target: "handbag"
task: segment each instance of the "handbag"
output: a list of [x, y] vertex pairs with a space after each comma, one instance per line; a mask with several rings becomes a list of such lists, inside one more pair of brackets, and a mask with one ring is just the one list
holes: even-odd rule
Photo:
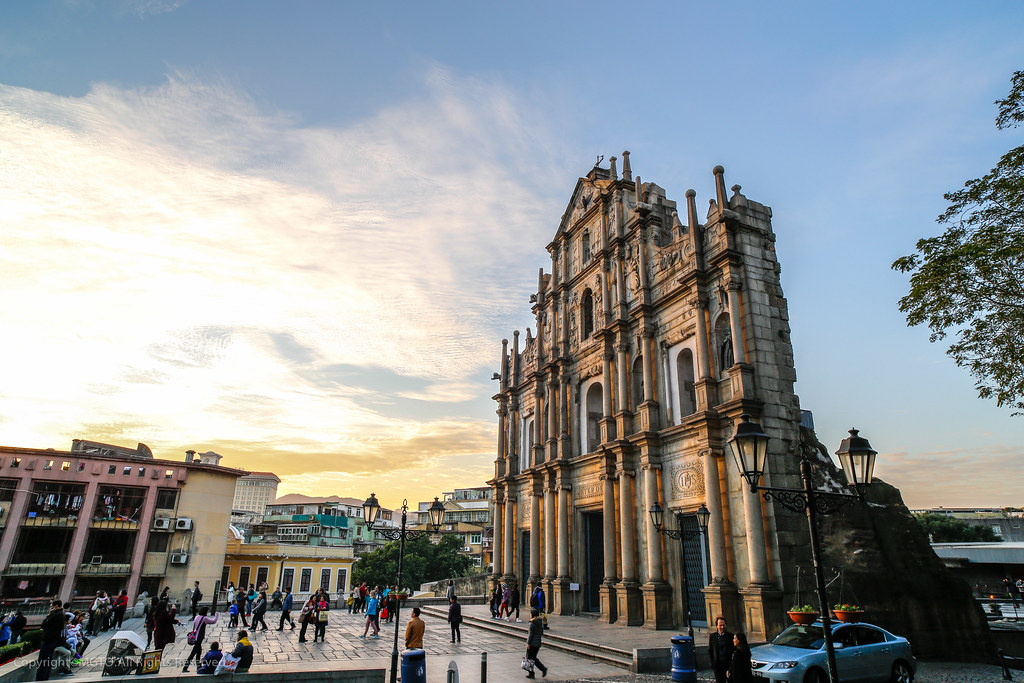
[[381, 619], [387, 619], [389, 614], [388, 610], [385, 606], [380, 612], [380, 615], [379, 615]]
[[528, 673], [532, 673], [534, 669], [534, 665], [532, 660], [526, 657], [525, 656], [522, 660], [521, 668]]
[[235, 672], [240, 661], [240, 658], [235, 657], [228, 653], [225, 653], [218, 664], [215, 671], [215, 675], [219, 675], [223, 673], [233, 673]]
[[193, 646], [197, 643], [198, 639], [198, 631], [194, 630], [187, 634], [186, 639], [188, 644]]

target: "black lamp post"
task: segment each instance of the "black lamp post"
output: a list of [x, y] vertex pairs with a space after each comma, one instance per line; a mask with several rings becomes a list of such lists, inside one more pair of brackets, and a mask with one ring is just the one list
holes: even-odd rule
[[754, 493], [761, 491], [766, 499], [773, 499], [789, 510], [806, 514], [808, 520], [812, 557], [824, 639], [826, 649], [830, 683], [839, 683], [839, 679], [832, 636], [832, 625], [823, 572], [817, 519], [819, 515], [827, 515], [856, 500], [862, 500], [865, 489], [871, 483], [876, 452], [871, 447], [867, 439], [859, 436], [857, 429], [851, 429], [837, 452], [848, 482], [857, 491], [856, 495], [820, 491], [812, 487], [812, 465], [807, 448], [802, 449], [800, 468], [803, 485], [801, 489], [759, 486], [766, 462], [768, 437], [759, 424], [752, 422], [749, 415], [744, 414], [733, 437], [729, 442], [741, 473]]
[[[430, 529], [421, 531], [407, 529], [407, 523], [408, 501], [403, 499], [401, 525], [399, 529], [373, 529], [381, 509], [375, 495], [371, 492], [371, 496], [363, 503], [364, 517], [367, 527], [377, 535], [387, 539], [400, 541], [400, 550], [398, 567], [397, 586], [401, 589], [405, 542], [431, 533]], [[390, 683], [397, 683], [398, 657], [398, 644], [401, 602], [400, 598], [396, 603], [394, 640], [391, 664]], [[437, 532], [442, 523], [445, 510], [444, 506], [436, 496], [428, 511], [430, 522], [428, 526], [433, 527], [433, 532]]]
[[[649, 511], [652, 523], [658, 533], [677, 540], [681, 541], [699, 537], [706, 533], [711, 513], [703, 503], [696, 513], [699, 528], [696, 532], [680, 529], [671, 530], [663, 527], [664, 512], [660, 504], [655, 500]], [[684, 592], [686, 596], [686, 623], [688, 631], [688, 636], [692, 639], [694, 635], [692, 624], [688, 580], [686, 554], [683, 550], [683, 570]]]

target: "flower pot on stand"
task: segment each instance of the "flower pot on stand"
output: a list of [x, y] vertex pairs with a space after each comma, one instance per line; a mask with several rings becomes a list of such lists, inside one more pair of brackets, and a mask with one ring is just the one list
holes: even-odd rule
[[789, 611], [788, 614], [790, 618], [795, 624], [802, 625], [810, 625], [820, 616], [820, 612], [807, 612]]

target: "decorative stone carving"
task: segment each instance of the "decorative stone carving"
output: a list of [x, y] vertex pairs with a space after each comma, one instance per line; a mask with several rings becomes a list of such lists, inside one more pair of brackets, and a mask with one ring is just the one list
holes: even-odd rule
[[596, 498], [603, 498], [605, 485], [601, 480], [597, 482], [589, 482], [581, 484], [577, 484], [574, 488], [575, 498], [578, 501]]
[[673, 499], [678, 500], [704, 496], [705, 486], [702, 468], [699, 462], [673, 467], [671, 474], [671, 484]]
[[532, 518], [533, 496], [524, 496], [520, 504], [522, 526], [528, 526]]

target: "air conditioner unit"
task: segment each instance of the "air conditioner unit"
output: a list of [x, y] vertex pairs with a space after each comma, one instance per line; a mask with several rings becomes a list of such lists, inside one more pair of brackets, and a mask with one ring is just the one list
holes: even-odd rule
[[97, 565], [102, 564], [103, 560], [103, 556], [101, 555], [96, 555], [91, 557], [90, 564], [95, 565]]
[[152, 528], [155, 530], [167, 530], [171, 528], [172, 519], [163, 517], [161, 518], [154, 518]]
[[469, 552], [471, 551], [471, 547], [469, 546], [464, 546], [462, 550], [464, 551], [462, 552]]
[[175, 530], [191, 530], [192, 528], [193, 520], [190, 518], [180, 517], [175, 522]]
[[188, 553], [172, 553], [170, 559], [170, 563], [174, 565], [182, 565], [187, 564], [188, 560]]

